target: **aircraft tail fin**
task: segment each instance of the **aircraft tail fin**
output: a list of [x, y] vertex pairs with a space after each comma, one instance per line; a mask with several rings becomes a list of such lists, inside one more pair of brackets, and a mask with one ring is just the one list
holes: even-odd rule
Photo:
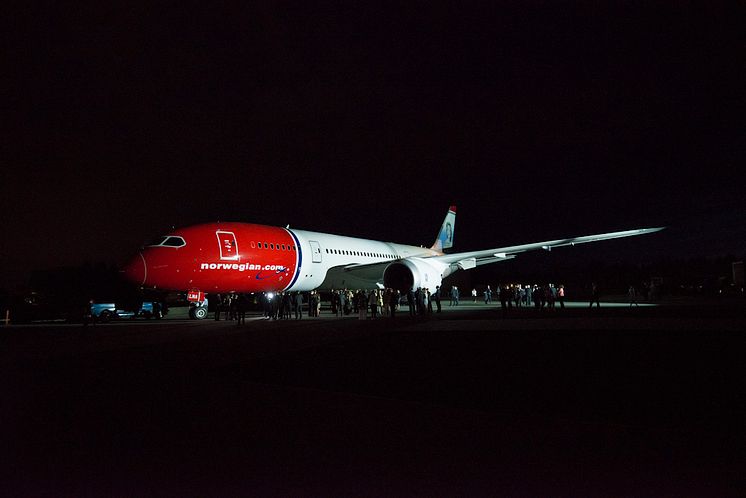
[[450, 206], [436, 239], [431, 249], [436, 251], [443, 252], [444, 250], [452, 248], [455, 228], [456, 206]]

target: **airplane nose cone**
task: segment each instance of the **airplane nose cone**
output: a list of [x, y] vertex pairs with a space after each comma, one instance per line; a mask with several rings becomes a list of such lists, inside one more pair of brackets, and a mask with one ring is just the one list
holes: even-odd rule
[[123, 271], [125, 278], [139, 285], [144, 285], [147, 274], [147, 264], [145, 258], [141, 252], [138, 256], [131, 261], [124, 267]]

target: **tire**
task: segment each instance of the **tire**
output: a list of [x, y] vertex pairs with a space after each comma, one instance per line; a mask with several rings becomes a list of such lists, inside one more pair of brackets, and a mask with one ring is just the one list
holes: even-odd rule
[[111, 312], [107, 310], [103, 310], [99, 315], [97, 319], [98, 322], [103, 323], [108, 323], [111, 319]]
[[[208, 314], [208, 311], [206, 307], [202, 306], [198, 307], [194, 307], [193, 310], [194, 319], [198, 320], [202, 320], [206, 318]], [[192, 313], [190, 309], [190, 311], [190, 316]]]

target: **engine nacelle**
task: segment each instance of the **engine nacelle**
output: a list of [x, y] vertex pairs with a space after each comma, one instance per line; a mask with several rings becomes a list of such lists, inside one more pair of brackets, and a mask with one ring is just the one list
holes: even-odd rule
[[442, 281], [442, 273], [445, 267], [441, 268], [434, 264], [425, 261], [421, 259], [404, 259], [404, 260], [393, 262], [384, 269], [383, 282], [385, 287], [399, 290], [401, 292], [406, 292], [413, 288], [426, 288], [434, 293], [436, 286], [440, 286]]

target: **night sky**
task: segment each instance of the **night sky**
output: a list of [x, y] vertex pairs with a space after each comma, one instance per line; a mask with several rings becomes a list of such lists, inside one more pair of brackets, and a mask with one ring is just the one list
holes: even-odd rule
[[144, 242], [179, 226], [215, 220], [255, 222], [414, 244], [431, 244], [449, 204], [458, 204], [456, 250], [466, 250], [664, 224], [673, 228], [640, 245], [618, 242], [627, 259], [673, 252], [684, 256], [744, 252], [746, 205], [742, 175], [746, 157], [745, 99], [746, 9], [742, 5], [675, 2], [595, 2], [371, 3], [315, 2], [243, 2], [227, 7], [202, 2], [111, 6], [108, 1], [74, 5], [46, 2], [5, 12], [9, 26], [2, 30], [6, 58], [0, 81], [3, 89], [0, 277], [7, 283], [32, 270], [91, 262], [122, 263]]

